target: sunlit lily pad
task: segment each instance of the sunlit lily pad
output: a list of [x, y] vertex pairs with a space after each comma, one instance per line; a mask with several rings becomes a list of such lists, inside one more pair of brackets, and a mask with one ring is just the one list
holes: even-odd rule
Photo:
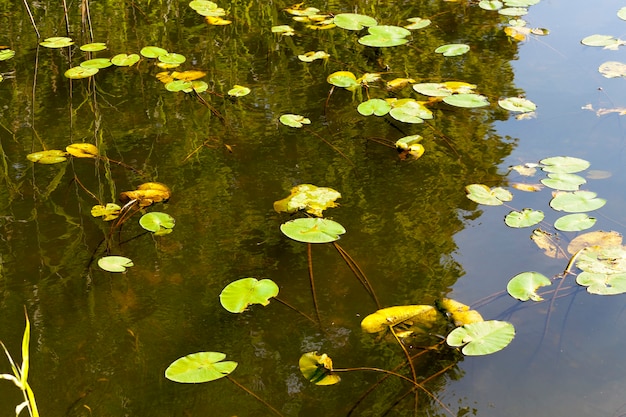
[[597, 194], [590, 191], [576, 191], [574, 192], [564, 192], [556, 195], [550, 202], [550, 206], [554, 209], [559, 211], [563, 211], [571, 213], [582, 212], [586, 212], [596, 210], [602, 207], [606, 204], [606, 200], [601, 198], [596, 198]]
[[477, 311], [472, 309], [468, 306], [455, 300], [445, 298], [436, 302], [437, 308], [449, 317], [453, 323], [457, 327], [484, 321], [482, 315]]
[[377, 25], [377, 21], [373, 18], [368, 16], [358, 14], [350, 13], [344, 13], [334, 16], [333, 21], [335, 25], [341, 28], [349, 30], [360, 30], [364, 28]]
[[528, 13], [528, 9], [523, 7], [507, 7], [498, 10], [498, 13], [505, 16], [510, 16], [514, 17], [523, 16], [527, 14]]
[[580, 250], [586, 247], [593, 246], [609, 247], [622, 245], [623, 237], [620, 233], [613, 231], [593, 231], [578, 236], [569, 243], [567, 250], [569, 254], [573, 255]]
[[423, 123], [425, 119], [432, 119], [433, 117], [432, 112], [422, 104], [412, 99], [400, 100], [392, 104], [392, 108], [389, 112], [390, 116], [399, 121], [406, 123]]
[[440, 53], [447, 57], [458, 56], [467, 53], [470, 49], [469, 45], [463, 44], [446, 44], [448, 45], [443, 45], [435, 49], [434, 53]]
[[278, 26], [273, 26], [271, 29], [272, 33], [277, 33], [286, 36], [291, 36], [295, 35], [295, 31], [291, 26], [287, 25], [276, 25]]
[[607, 78], [611, 78], [626, 77], [626, 64], [620, 62], [614, 61], [608, 61], [601, 64], [598, 70], [603, 76]]
[[180, 54], [174, 53], [165, 53], [167, 54], [160, 55], [157, 57], [160, 62], [167, 64], [173, 64], [178, 65], [183, 63], [186, 61], [186, 57]]
[[390, 112], [391, 106], [387, 101], [380, 99], [370, 99], [359, 104], [357, 110], [360, 114], [365, 116], [369, 116], [373, 114], [377, 116], [383, 116]]
[[448, 104], [453, 106], [465, 108], [475, 108], [482, 107], [490, 105], [489, 104], [487, 97], [480, 95], [471, 93], [469, 94], [454, 94], [443, 98], [443, 101]]
[[509, 97], [498, 101], [499, 106], [507, 110], [514, 112], [530, 112], [536, 110], [536, 105], [531, 101], [524, 98], [516, 97]]
[[40, 42], [40, 45], [49, 48], [61, 48], [70, 46], [74, 44], [74, 43], [71, 38], [65, 37], [52, 37], [46, 39], [42, 42]]
[[587, 291], [592, 294], [603, 295], [614, 295], [626, 293], [626, 273], [604, 274], [587, 272], [583, 272], [577, 275], [576, 281], [579, 285], [587, 287]]
[[168, 366], [165, 372], [165, 377], [172, 381], [182, 383], [200, 383], [213, 381], [224, 377], [233, 372], [237, 366], [237, 362], [231, 361], [223, 361], [226, 355], [219, 352], [199, 352], [190, 354], [178, 359]]
[[597, 274], [626, 274], [626, 249], [622, 246], [590, 246], [581, 250], [576, 259], [576, 267], [586, 272]]
[[227, 92], [229, 96], [236, 97], [242, 97], [247, 95], [251, 92], [250, 88], [243, 86], [239, 85], [235, 85]]
[[463, 354], [470, 356], [485, 355], [499, 351], [505, 348], [513, 339], [515, 335], [515, 330], [513, 324], [503, 321], [491, 320], [464, 325], [453, 330], [446, 338], [448, 345], [455, 347], [463, 346], [462, 350]]
[[246, 310], [250, 304], [259, 304], [266, 306], [270, 303], [269, 299], [277, 296], [279, 292], [279, 287], [272, 280], [268, 279], [257, 280], [256, 278], [243, 278], [228, 284], [222, 291], [219, 296], [221, 305], [228, 311], [232, 313], [240, 313]]
[[594, 226], [597, 220], [596, 218], [590, 216], [585, 213], [575, 213], [560, 217], [555, 221], [554, 226], [557, 230], [574, 232], [586, 230]]
[[94, 217], [102, 217], [104, 221], [110, 221], [118, 218], [121, 210], [121, 208], [118, 204], [112, 203], [107, 203], [106, 206], [98, 205], [93, 206], [91, 210], [91, 215]]
[[146, 46], [141, 49], [140, 52], [141, 55], [147, 58], [158, 58], [159, 56], [168, 54], [168, 51], [162, 48], [154, 46]]
[[101, 69], [106, 68], [112, 65], [111, 60], [108, 58], [97, 58], [95, 59], [91, 59], [80, 63], [80, 67], [85, 68], [94, 68]]
[[618, 10], [617, 15], [620, 19], [625, 20], [626, 20], [626, 7], [623, 7]]
[[87, 143], [74, 143], [66, 147], [66, 151], [73, 156], [79, 158], [98, 158], [98, 149], [95, 145]]
[[488, 10], [493, 11], [501, 9], [503, 7], [503, 3], [501, 1], [495, 0], [481, 0], [479, 3], [479, 7], [485, 10]]
[[192, 87], [183, 89], [182, 91], [186, 93], [190, 93], [193, 91], [197, 92], [195, 93], [200, 93], [204, 92], [208, 90], [208, 85], [205, 81], [199, 80], [193, 80], [195, 81], [191, 81], [191, 86]]
[[511, 201], [513, 197], [509, 191], [501, 187], [497, 187], [492, 189], [482, 184], [471, 184], [465, 187], [467, 198], [480, 204], [490, 205], [494, 206], [497, 205], [501, 205], [506, 201]]
[[509, 227], [518, 228], [529, 227], [537, 224], [541, 222], [544, 218], [544, 212], [528, 208], [526, 208], [521, 211], [513, 211], [508, 214], [505, 218], [505, 222]]
[[179, 92], [187, 89], [191, 89], [193, 87], [193, 83], [192, 81], [182, 80], [175, 80], [165, 84], [165, 88], [169, 91], [174, 92]]
[[345, 88], [354, 88], [360, 86], [356, 79], [356, 76], [352, 72], [346, 71], [338, 71], [331, 74], [327, 77], [327, 82], [335, 86]]
[[372, 47], [390, 47], [402, 45], [408, 42], [407, 36], [411, 36], [411, 32], [407, 29], [396, 26], [382, 25], [380, 26], [372, 26], [368, 28], [368, 34], [358, 39], [358, 43]]
[[530, 6], [538, 4], [541, 0], [503, 0], [506, 6], [509, 7], [530, 7]]
[[362, 330], [368, 333], [376, 333], [388, 329], [390, 325], [391, 327], [409, 320], [414, 323], [419, 322], [427, 324], [433, 323], [437, 318], [438, 314], [435, 308], [429, 305], [408, 305], [404, 306], [397, 306], [380, 309], [364, 318], [361, 323]]
[[529, 299], [533, 301], [541, 301], [544, 299], [535, 292], [541, 287], [548, 286], [552, 284], [549, 278], [538, 272], [524, 272], [517, 275], [510, 280], [507, 285], [507, 292], [513, 297], [522, 301], [528, 301]]
[[405, 29], [412, 30], [416, 30], [424, 28], [428, 26], [432, 23], [430, 19], [422, 18], [418, 17], [415, 17], [406, 19], [406, 20], [412, 23], [409, 24], [404, 26]]
[[338, 198], [341, 198], [341, 194], [337, 191], [331, 188], [325, 187], [320, 187], [310, 184], [301, 184], [292, 188], [289, 196], [281, 200], [274, 202], [273, 207], [276, 212], [294, 213], [300, 210], [306, 210], [306, 212], [315, 216], [321, 217], [324, 210], [335, 207], [339, 204], [335, 203]]
[[27, 159], [33, 162], [44, 164], [53, 164], [63, 162], [67, 160], [67, 153], [63, 151], [59, 150], [47, 150], [33, 153], [27, 155]]
[[94, 52], [101, 51], [107, 49], [107, 47], [105, 43], [99, 42], [95, 42], [97, 43], [91, 43], [85, 44], [80, 47], [80, 50], [87, 52]]
[[310, 119], [300, 115], [292, 114], [284, 114], [280, 116], [279, 121], [284, 125], [296, 128], [301, 128], [305, 124], [309, 124], [311, 123]]
[[140, 60], [140, 56], [137, 54], [119, 54], [110, 59], [112, 60], [111, 61], [114, 65], [119, 66], [131, 66], [135, 64]]
[[574, 173], [582, 171], [588, 168], [591, 164], [587, 161], [579, 158], [571, 157], [564, 157], [561, 156], [557, 157], [552, 157], [543, 159], [539, 162], [542, 166], [542, 170], [547, 172], [554, 173]]
[[603, 47], [607, 49], [617, 50], [619, 46], [626, 44], [623, 40], [614, 37], [610, 35], [603, 35], [596, 34], [585, 37], [581, 41], [581, 43], [588, 46]]
[[122, 203], [126, 204], [132, 201], [136, 201], [142, 209], [155, 203], [167, 201], [170, 197], [171, 193], [170, 189], [164, 184], [156, 182], [147, 182], [149, 183], [144, 183], [138, 186], [136, 190], [121, 192], [119, 198]]
[[575, 174], [567, 173], [549, 173], [547, 178], [541, 180], [541, 183], [546, 186], [557, 190], [570, 191], [575, 191], [579, 189], [580, 185], [585, 184], [586, 182], [585, 178]]
[[302, 355], [299, 360], [299, 368], [304, 377], [309, 381], [317, 385], [332, 385], [338, 383], [341, 378], [337, 375], [332, 373], [333, 367], [331, 358], [325, 354], [319, 355], [315, 352], [309, 352]]
[[10, 59], [14, 57], [15, 55], [15, 51], [10, 49], [2, 49], [4, 50], [0, 50], [0, 61], [2, 61]]
[[118, 273], [125, 272], [127, 268], [134, 266], [132, 260], [126, 257], [120, 256], [106, 256], [99, 259], [97, 263], [100, 268], [108, 272], [113, 272]]
[[298, 59], [304, 62], [311, 62], [318, 59], [327, 59], [331, 56], [330, 55], [324, 51], [311, 51], [301, 55], [298, 55]]
[[79, 66], [77, 67], [73, 67], [64, 72], [65, 77], [72, 79], [78, 79], [87, 78], [94, 75], [99, 72], [99, 68], [87, 68]]
[[157, 236], [164, 235], [168, 234], [172, 232], [175, 225], [175, 219], [170, 215], [166, 213], [160, 212], [151, 212], [145, 214], [140, 218], [139, 222], [142, 228], [149, 231], [153, 232]]
[[338, 223], [332, 220], [320, 218], [299, 218], [285, 223], [280, 226], [280, 230], [288, 237], [299, 242], [312, 243], [326, 243], [333, 242], [339, 239], [346, 231], [344, 227]]

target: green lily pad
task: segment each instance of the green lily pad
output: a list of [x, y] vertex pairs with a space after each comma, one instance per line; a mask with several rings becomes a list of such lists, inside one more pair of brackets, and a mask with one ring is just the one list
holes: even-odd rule
[[280, 116], [279, 121], [284, 125], [296, 128], [301, 128], [305, 124], [309, 124], [311, 123], [310, 119], [304, 117], [304, 116], [293, 114], [284, 114]]
[[285, 223], [280, 226], [280, 230], [288, 237], [299, 242], [312, 243], [326, 243], [333, 242], [339, 239], [341, 235], [346, 232], [345, 228], [340, 224], [332, 220], [320, 218], [299, 218]]
[[505, 218], [505, 222], [509, 227], [518, 228], [529, 227], [537, 224], [541, 222], [544, 218], [544, 212], [535, 210], [528, 208], [526, 208], [521, 211], [513, 211], [508, 214]]
[[172, 381], [182, 383], [200, 383], [213, 381], [225, 377], [234, 371], [239, 363], [232, 361], [223, 361], [226, 355], [219, 352], [198, 352], [181, 357], [168, 366], [165, 372], [165, 377]]
[[174, 80], [176, 81], [172, 81], [165, 84], [165, 88], [169, 91], [174, 92], [179, 92], [185, 90], [194, 88], [193, 87], [193, 83], [192, 81], [182, 80]]
[[430, 25], [433, 22], [429, 19], [428, 19], [417, 17], [414, 17], [406, 19], [406, 20], [412, 23], [409, 24], [404, 26], [405, 29], [412, 30], [416, 30], [424, 28]]
[[596, 210], [604, 206], [607, 203], [605, 199], [598, 198], [596, 193], [589, 191], [577, 191], [573, 192], [564, 192], [556, 195], [549, 203], [552, 208], [558, 211], [563, 211], [571, 213], [586, 212]]
[[240, 313], [246, 310], [250, 304], [260, 304], [265, 306], [270, 303], [269, 299], [277, 296], [279, 292], [279, 288], [272, 280], [268, 279], [257, 280], [256, 278], [243, 278], [228, 284], [222, 291], [219, 296], [221, 305], [228, 311], [232, 313]]
[[186, 57], [180, 54], [174, 53], [168, 53], [157, 56], [158, 60], [166, 64], [171, 64], [178, 65], [183, 63], [186, 61]]
[[87, 78], [96, 74], [100, 70], [97, 68], [87, 68], [80, 66], [76, 67], [73, 67], [69, 69], [64, 73], [65, 77], [72, 79], [78, 79]]
[[63, 151], [59, 150], [46, 150], [32, 153], [27, 155], [27, 159], [33, 162], [44, 164], [53, 164], [63, 162], [67, 160], [67, 153]]
[[140, 218], [139, 223], [143, 229], [153, 232], [157, 236], [168, 234], [172, 232], [175, 225], [175, 219], [168, 214], [160, 212], [150, 212], [145, 214]]
[[92, 68], [101, 69], [106, 68], [112, 65], [111, 60], [108, 58], [97, 58], [95, 59], [91, 59], [80, 63], [80, 67], [85, 68]]
[[555, 221], [554, 226], [557, 230], [574, 232], [577, 231], [582, 231], [590, 228], [594, 226], [597, 220], [596, 218], [591, 217], [585, 213], [576, 213], [567, 215], [561, 217]]
[[373, 114], [377, 116], [383, 116], [390, 112], [391, 106], [387, 101], [380, 99], [370, 99], [363, 102], [358, 105], [357, 110], [361, 115], [365, 116], [369, 116]]
[[108, 272], [125, 272], [128, 267], [134, 266], [132, 260], [126, 257], [120, 256], [106, 256], [99, 259], [97, 263], [100, 268]]
[[443, 45], [435, 49], [434, 53], [440, 53], [447, 57], [458, 56], [467, 53], [470, 49], [469, 45], [463, 44], [446, 44], [448, 45]]
[[501, 9], [503, 7], [503, 3], [501, 1], [495, 0], [481, 0], [479, 3], [479, 7], [485, 10], [488, 10], [493, 11]]
[[226, 13], [224, 9], [219, 7], [216, 3], [206, 0], [194, 0], [189, 3], [189, 6], [199, 14], [203, 16], [217, 17], [225, 15]]
[[448, 104], [453, 106], [465, 108], [475, 108], [487, 106], [489, 105], [488, 99], [484, 96], [476, 94], [470, 93], [468, 94], [454, 94], [443, 98], [443, 101]]
[[359, 38], [358, 42], [366, 46], [375, 47], [390, 47], [402, 45], [408, 42], [407, 36], [411, 36], [411, 32], [407, 29], [396, 26], [383, 25], [379, 26], [372, 26], [368, 28], [369, 34]]
[[587, 291], [592, 294], [603, 295], [613, 295], [626, 293], [626, 273], [604, 274], [587, 272], [583, 272], [577, 275], [576, 281], [579, 285], [587, 287]]
[[371, 333], [376, 333], [387, 329], [391, 326], [394, 326], [407, 321], [424, 323], [428, 325], [433, 323], [438, 319], [438, 314], [435, 308], [429, 305], [408, 305], [404, 306], [396, 306], [380, 309], [364, 318], [361, 323], [361, 327], [364, 332]]
[[576, 267], [583, 271], [595, 274], [626, 274], [626, 249], [622, 246], [590, 246], [582, 249], [577, 256]]
[[451, 95], [453, 93], [442, 83], [420, 83], [413, 85], [413, 89], [417, 92], [423, 95], [434, 97], [443, 97]]
[[292, 188], [289, 196], [281, 200], [274, 202], [273, 207], [276, 212], [294, 213], [300, 210], [304, 210], [308, 213], [318, 217], [321, 217], [324, 210], [338, 206], [335, 201], [342, 196], [338, 191], [327, 187], [320, 187], [310, 184], [301, 184]]
[[314, 60], [321, 59], [326, 59], [330, 58], [330, 55], [324, 51], [311, 51], [301, 55], [298, 55], [298, 59], [304, 62], [313, 62]]
[[112, 60], [111, 61], [114, 65], [119, 66], [131, 66], [135, 64], [140, 60], [140, 56], [137, 54], [119, 54], [110, 59]]
[[42, 42], [40, 42], [40, 45], [49, 48], [61, 48], [70, 46], [74, 44], [74, 43], [71, 38], [65, 37], [52, 37], [46, 39]]
[[112, 203], [107, 203], [106, 206], [98, 205], [93, 206], [91, 210], [91, 215], [94, 217], [102, 217], [104, 221], [110, 221], [118, 218], [121, 210], [121, 208], [118, 204]]
[[331, 358], [325, 354], [319, 355], [315, 352], [309, 352], [302, 355], [299, 360], [299, 368], [304, 377], [309, 381], [317, 385], [332, 385], [338, 383], [340, 379], [339, 375], [332, 374], [333, 367]]
[[91, 43], [85, 44], [80, 47], [80, 50], [87, 52], [95, 52], [104, 50], [108, 49], [105, 43], [98, 42], [96, 43]]
[[528, 301], [529, 299], [533, 301], [541, 301], [544, 299], [535, 292], [541, 287], [548, 286], [552, 284], [549, 278], [538, 272], [524, 272], [517, 275], [510, 280], [507, 285], [507, 292], [513, 297], [522, 301]]
[[4, 50], [0, 50], [0, 61], [2, 61], [10, 59], [14, 57], [15, 55], [15, 51], [10, 49], [2, 49]]
[[590, 167], [590, 163], [587, 161], [579, 158], [571, 157], [564, 157], [561, 156], [557, 157], [553, 157], [542, 159], [539, 163], [543, 165], [542, 170], [546, 172], [555, 173], [574, 173], [582, 171]]
[[471, 184], [465, 187], [467, 198], [480, 204], [490, 205], [494, 206], [497, 205], [501, 205], [506, 201], [511, 201], [513, 197], [509, 191], [500, 187], [497, 187], [492, 189], [482, 184]]
[[530, 6], [538, 4], [541, 0], [504, 0], [505, 5], [508, 7], [530, 7]]
[[227, 94], [233, 97], [240, 97], [248, 95], [251, 91], [250, 88], [244, 86], [238, 85], [234, 85], [233, 88], [228, 91]]
[[412, 99], [404, 99], [396, 101], [392, 104], [392, 108], [389, 112], [390, 116], [399, 121], [407, 123], [422, 123], [426, 119], [432, 119], [433, 117], [432, 111], [419, 102]]
[[517, 17], [526, 15], [528, 13], [528, 9], [523, 7], [507, 7], [498, 10], [498, 13], [502, 15], [507, 16]]
[[507, 110], [514, 112], [530, 112], [536, 110], [536, 105], [531, 101], [524, 98], [514, 97], [508, 97], [510, 98], [500, 99], [498, 102], [499, 106]]
[[567, 173], [550, 173], [546, 179], [542, 179], [541, 183], [548, 187], [558, 190], [567, 191], [574, 191], [578, 190], [580, 185], [585, 184], [586, 182], [585, 178], [575, 174]]
[[168, 54], [168, 51], [162, 48], [154, 46], [146, 46], [141, 49], [140, 52], [141, 55], [147, 58], [158, 58], [159, 56]]
[[581, 43], [587, 46], [602, 47], [606, 49], [611, 49], [616, 50], [620, 46], [626, 44], [626, 42], [623, 41], [610, 35], [603, 35], [596, 34], [585, 37], [581, 41]]
[[463, 354], [470, 356], [487, 355], [502, 350], [511, 342], [515, 335], [515, 330], [513, 324], [503, 321], [492, 320], [468, 324], [457, 328], [448, 334], [446, 340], [448, 344], [453, 347], [458, 347], [463, 346], [462, 350]]
[[377, 21], [373, 18], [368, 16], [358, 14], [350, 13], [343, 13], [334, 16], [333, 23], [337, 26], [344, 29], [351, 30], [360, 30], [364, 28], [377, 25]]
[[287, 25], [278, 25], [276, 26], [272, 26], [271, 31], [273, 33], [277, 33], [286, 36], [291, 36], [295, 35], [295, 31], [291, 26]]
[[347, 71], [338, 71], [331, 74], [327, 77], [327, 82], [335, 86], [349, 89], [358, 87], [360, 84], [357, 80], [355, 75], [351, 72]]
[[186, 93], [190, 93], [193, 91], [200, 93], [208, 90], [208, 85], [205, 81], [197, 80], [193, 80], [195, 81], [191, 81], [191, 86], [192, 87], [183, 89], [182, 91]]
[[626, 20], [626, 7], [623, 7], [618, 10], [617, 15], [620, 19], [625, 20]]

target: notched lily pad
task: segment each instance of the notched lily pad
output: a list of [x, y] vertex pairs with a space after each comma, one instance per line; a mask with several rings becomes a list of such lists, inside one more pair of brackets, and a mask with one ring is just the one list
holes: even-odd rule
[[590, 191], [577, 191], [573, 192], [565, 192], [557, 194], [549, 203], [552, 208], [558, 211], [563, 211], [571, 213], [582, 212], [586, 212], [596, 210], [602, 207], [606, 204], [606, 200], [601, 198], [596, 198], [597, 194]]
[[533, 226], [541, 222], [544, 218], [544, 212], [528, 208], [526, 208], [521, 211], [513, 211], [508, 214], [505, 218], [505, 222], [509, 227], [516, 228], [520, 228]]
[[543, 171], [553, 173], [574, 173], [582, 171], [590, 167], [590, 163], [583, 159], [573, 157], [561, 156], [556, 157], [544, 158], [540, 162]]
[[49, 48], [61, 48], [70, 46], [74, 44], [74, 43], [71, 38], [65, 37], [53, 37], [49, 38], [46, 38], [44, 41], [40, 42], [40, 45]]
[[279, 292], [279, 287], [272, 280], [266, 279], [258, 280], [255, 278], [243, 278], [228, 284], [222, 291], [219, 296], [221, 305], [228, 311], [232, 313], [242, 313], [252, 304], [260, 304], [266, 307], [270, 302], [270, 298], [276, 297]]
[[102, 217], [104, 221], [110, 221], [118, 218], [121, 210], [121, 208], [118, 204], [112, 203], [107, 203], [106, 206], [98, 205], [93, 206], [91, 210], [91, 215], [94, 217]]
[[377, 25], [377, 21], [373, 18], [368, 16], [358, 14], [350, 13], [343, 13], [334, 16], [333, 21], [335, 25], [341, 28], [349, 30], [360, 30], [364, 28]]
[[227, 92], [229, 96], [236, 97], [242, 97], [247, 95], [251, 92], [250, 88], [244, 86], [238, 85], [234, 85], [232, 89], [231, 89]]
[[507, 292], [513, 297], [522, 301], [528, 301], [529, 299], [533, 301], [540, 301], [544, 299], [535, 292], [541, 287], [548, 286], [552, 283], [549, 278], [538, 272], [523, 272], [513, 277], [507, 284]]
[[341, 198], [341, 193], [331, 188], [325, 187], [320, 187], [310, 184], [301, 184], [292, 188], [289, 196], [281, 200], [274, 202], [273, 207], [276, 212], [280, 212], [293, 213], [300, 210], [304, 210], [308, 213], [318, 217], [322, 217], [322, 212], [327, 209], [337, 207], [336, 199]]
[[448, 345], [455, 347], [463, 346], [462, 353], [468, 356], [474, 356], [491, 354], [504, 349], [513, 339], [515, 335], [515, 331], [514, 327], [511, 323], [502, 321], [492, 320], [464, 325], [453, 330], [446, 338]]
[[137, 54], [126, 54], [122, 53], [122, 54], [115, 55], [111, 60], [112, 63], [117, 66], [131, 66], [135, 64], [140, 60], [140, 56]]
[[166, 213], [160, 212], [151, 212], [145, 214], [140, 218], [139, 222], [142, 228], [143, 228], [154, 233], [154, 235], [159, 236], [168, 234], [172, 232], [175, 225], [175, 219], [170, 215]]
[[585, 213], [575, 213], [560, 217], [555, 221], [554, 226], [557, 230], [573, 232], [586, 230], [594, 226], [597, 220], [596, 218], [591, 217]]
[[296, 128], [301, 128], [305, 124], [309, 124], [311, 123], [310, 119], [300, 115], [294, 114], [284, 114], [280, 116], [279, 121], [284, 125]]
[[332, 359], [325, 354], [319, 355], [315, 352], [309, 352], [302, 355], [299, 360], [299, 368], [304, 377], [309, 381], [317, 385], [332, 385], [338, 383], [341, 378], [337, 375], [332, 373], [333, 368]]
[[299, 218], [285, 223], [280, 226], [280, 230], [288, 237], [299, 242], [310, 243], [329, 243], [338, 240], [342, 234], [346, 232], [345, 228], [340, 224], [332, 220], [320, 218]]
[[493, 206], [502, 204], [507, 201], [511, 201], [513, 197], [509, 191], [500, 187], [496, 187], [492, 189], [482, 184], [471, 184], [465, 187], [467, 198], [480, 204], [491, 205]]
[[224, 377], [233, 372], [237, 366], [237, 362], [231, 361], [223, 361], [227, 355], [219, 352], [199, 352], [190, 354], [178, 359], [168, 366], [165, 372], [165, 377], [172, 381], [182, 383], [201, 383], [213, 381]]
[[498, 102], [499, 106], [507, 110], [514, 112], [531, 112], [536, 110], [536, 105], [531, 101], [527, 99], [518, 97], [508, 97], [510, 98], [500, 99]]
[[98, 149], [95, 145], [87, 143], [74, 143], [66, 147], [66, 151], [71, 155], [78, 158], [98, 158]]
[[469, 45], [465, 44], [447, 44], [439, 47], [435, 49], [434, 53], [440, 53], [446, 57], [450, 57], [462, 55], [468, 52], [470, 49]]
[[44, 164], [53, 164], [63, 162], [67, 160], [67, 153], [63, 151], [59, 150], [46, 150], [32, 153], [27, 155], [27, 159], [33, 162]]
[[106, 256], [99, 259], [97, 263], [99, 267], [108, 272], [112, 272], [116, 273], [125, 272], [127, 268], [134, 266], [133, 261], [127, 257], [119, 256]]
[[469, 94], [454, 94], [443, 98], [443, 101], [448, 104], [456, 107], [469, 108], [477, 108], [482, 107], [490, 105], [487, 97], [477, 94], [471, 93]]
[[73, 67], [64, 72], [64, 77], [72, 79], [78, 79], [87, 78], [92, 76], [99, 72], [99, 68], [87, 68], [80, 66], [76, 67]]

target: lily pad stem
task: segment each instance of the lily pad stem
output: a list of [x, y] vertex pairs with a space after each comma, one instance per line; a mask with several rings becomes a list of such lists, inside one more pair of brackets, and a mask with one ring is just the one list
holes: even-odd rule
[[231, 377], [228, 375], [225, 377], [238, 387], [262, 403], [275, 414], [281, 417], [285, 416], [272, 406], [257, 395], [244, 386], [239, 383]]

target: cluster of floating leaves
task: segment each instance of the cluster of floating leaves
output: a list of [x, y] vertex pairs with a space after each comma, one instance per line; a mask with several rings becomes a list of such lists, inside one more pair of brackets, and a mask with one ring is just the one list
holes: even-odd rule
[[205, 17], [205, 20], [208, 24], [218, 26], [223, 26], [232, 23], [232, 21], [223, 18], [226, 14], [225, 10], [212, 1], [204, 0], [194, 0], [189, 3], [189, 6], [199, 14]]
[[[598, 47], [603, 47], [603, 49], [616, 50], [621, 46], [626, 45], [626, 41], [610, 35], [595, 34], [586, 37], [581, 40], [581, 43], [587, 46]], [[608, 61], [601, 64], [598, 69], [599, 71], [604, 77], [609, 78], [626, 77], [626, 64], [616, 61]], [[617, 15], [621, 20], [626, 20], [626, 7], [623, 7], [618, 10]]]

